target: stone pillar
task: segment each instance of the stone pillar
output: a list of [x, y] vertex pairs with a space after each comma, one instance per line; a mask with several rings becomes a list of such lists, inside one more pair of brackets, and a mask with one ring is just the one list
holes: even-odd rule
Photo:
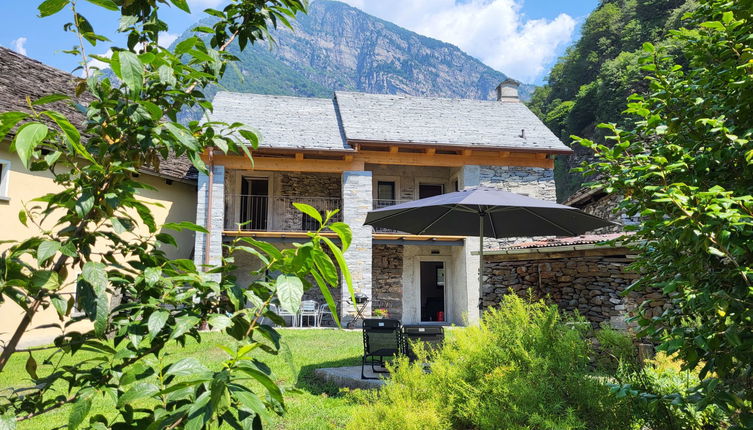
[[224, 189], [224, 181], [225, 171], [224, 166], [214, 166], [211, 217], [210, 225], [207, 228], [207, 212], [209, 176], [200, 172], [198, 180], [197, 211], [196, 224], [204, 227], [211, 231], [209, 235], [202, 233], [197, 233], [195, 237], [195, 243], [194, 262], [198, 268], [205, 264], [205, 245], [208, 235], [209, 245], [209, 265], [214, 266], [221, 264], [222, 252], [222, 234], [224, 227], [225, 208], [224, 207], [225, 194]]
[[[480, 260], [479, 255], [472, 255], [472, 252], [478, 252], [479, 246], [479, 237], [466, 237], [464, 246], [457, 251], [453, 251], [455, 264], [458, 266], [455, 273], [458, 281], [458, 285], [466, 285], [466, 291], [461, 295], [465, 314], [461, 317], [470, 325], [477, 323], [479, 319], [480, 295], [481, 288], [478, 281], [478, 275]], [[458, 174], [459, 189], [462, 190], [467, 188], [479, 186], [481, 177], [481, 167], [477, 165], [468, 165], [462, 167]]]
[[[369, 296], [370, 300], [369, 304], [364, 311], [365, 316], [371, 314], [372, 285], [372, 227], [363, 225], [368, 211], [372, 210], [372, 171], [347, 171], [342, 173], [342, 205], [343, 221], [349, 225], [353, 233], [352, 243], [345, 254], [345, 259], [352, 277], [354, 291]], [[342, 288], [341, 315], [344, 321], [347, 314], [353, 311], [353, 307], [346, 304], [350, 293], [344, 284]]]

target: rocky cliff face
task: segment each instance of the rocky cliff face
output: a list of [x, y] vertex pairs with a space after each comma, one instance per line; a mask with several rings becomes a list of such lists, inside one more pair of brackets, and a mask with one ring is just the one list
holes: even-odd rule
[[[333, 90], [345, 90], [365, 92], [482, 99], [493, 99], [496, 85], [507, 77], [503, 73], [494, 70], [452, 45], [419, 35], [388, 22], [381, 20], [340, 2], [325, 0], [317, 0], [311, 4], [309, 13], [298, 17], [294, 24], [295, 30], [283, 29], [272, 32], [277, 44], [271, 48], [264, 44], [254, 45], [241, 54], [236, 46], [234, 52], [241, 60], [237, 67], [229, 69], [222, 83], [228, 90], [266, 94], [330, 97]], [[522, 93], [524, 98], [530, 93], [531, 87], [524, 87]]]

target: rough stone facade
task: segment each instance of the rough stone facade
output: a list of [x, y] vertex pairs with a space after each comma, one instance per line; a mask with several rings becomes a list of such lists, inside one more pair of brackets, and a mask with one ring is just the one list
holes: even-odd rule
[[341, 180], [340, 175], [323, 173], [284, 173], [279, 175], [279, 184], [277, 194], [281, 196], [292, 196], [296, 197], [300, 196], [313, 197], [328, 197], [339, 198], [341, 195]]
[[481, 307], [485, 309], [498, 304], [502, 296], [511, 291], [523, 297], [545, 298], [566, 311], [577, 311], [595, 325], [607, 322], [618, 328], [625, 328], [625, 319], [631, 313], [644, 301], [649, 300], [648, 317], [658, 315], [669, 306], [660, 292], [632, 293], [625, 297], [620, 294], [640, 276], [635, 273], [627, 271], [626, 266], [633, 260], [624, 255], [575, 256], [547, 259], [534, 259], [511, 261], [500, 255], [486, 257], [484, 284], [481, 293]]
[[373, 295], [372, 300], [372, 309], [382, 308], [387, 310], [390, 317], [400, 319], [402, 315], [403, 287], [402, 281], [403, 271], [403, 254], [404, 248], [400, 245], [373, 245], [372, 250], [373, 257], [372, 276], [373, 285], [372, 290]]
[[[556, 193], [553, 169], [530, 167], [502, 166], [480, 166], [480, 185], [525, 195], [534, 198], [552, 201], [556, 201]], [[523, 241], [530, 241], [532, 238], [521, 238], [493, 239], [485, 238], [484, 243], [484, 249], [495, 250]]]
[[638, 223], [638, 220], [627, 216], [624, 212], [615, 210], [622, 199], [619, 195], [613, 194], [605, 194], [582, 205], [574, 205], [585, 212], [599, 217], [605, 219], [621, 224], [602, 228], [594, 231], [593, 234], [614, 233], [622, 232], [625, 225], [634, 225]]

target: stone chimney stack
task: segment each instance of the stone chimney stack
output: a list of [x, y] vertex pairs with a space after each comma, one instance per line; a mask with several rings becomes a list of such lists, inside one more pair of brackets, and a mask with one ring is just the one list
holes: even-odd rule
[[521, 83], [513, 78], [508, 78], [497, 86], [496, 91], [497, 97], [497, 101], [508, 102], [519, 102], [519, 96], [518, 89]]

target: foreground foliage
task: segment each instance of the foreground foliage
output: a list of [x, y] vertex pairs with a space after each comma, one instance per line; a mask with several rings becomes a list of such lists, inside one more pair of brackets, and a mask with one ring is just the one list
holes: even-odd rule
[[[190, 223], [157, 226], [148, 206], [138, 199], [137, 191], [148, 187], [135, 179], [143, 169], [158, 170], [160, 160], [172, 156], [187, 156], [198, 170], [207, 171], [200, 155], [206, 148], [247, 153], [260, 138], [239, 124], [194, 121], [185, 125], [176, 121], [182, 108], [212, 109], [202, 90], [217, 83], [234, 57], [225, 50], [235, 40], [241, 48], [265, 37], [268, 26], [287, 22], [306, 7], [300, 0], [232, 0], [221, 10], [204, 11], [216, 19], [211, 27], [199, 27], [171, 51], [159, 45], [159, 34], [169, 28], [159, 17], [160, 7], [175, 7], [189, 13], [186, 0], [93, 0], [89, 2], [120, 15], [118, 31], [126, 37], [126, 47], [113, 46], [111, 58], [96, 57], [110, 67], [113, 77], [88, 68], [87, 47], [107, 41], [77, 9], [76, 0], [44, 0], [38, 7], [41, 17], [70, 12], [71, 22], [65, 26], [81, 43], [69, 52], [80, 57], [85, 77], [76, 84], [76, 100], [60, 93], [29, 101], [29, 112], [0, 112], [0, 141], [11, 132], [13, 150], [30, 171], [50, 171], [60, 191], [41, 196], [18, 215], [22, 223], [38, 229], [37, 236], [10, 246], [0, 257], [0, 299], [13, 301], [26, 312], [0, 356], [1, 373], [38, 312], [52, 307], [60, 317], [60, 335], [54, 342], [58, 349], [43, 370], [31, 353], [24, 368], [32, 380], [30, 386], [0, 392], [0, 428], [13, 429], [17, 423], [71, 404], [67, 428], [214, 428], [223, 424], [235, 428], [261, 428], [271, 414], [284, 412], [284, 394], [257, 353], [280, 354], [280, 335], [263, 321], [283, 323], [268, 307], [274, 299], [285, 309], [295, 313], [311, 277], [334, 309], [329, 288], [338, 285], [340, 273], [353, 291], [343, 256], [351, 240], [350, 228], [304, 204], [297, 207], [319, 222], [321, 230], [310, 234], [309, 240], [284, 251], [266, 243], [248, 239], [233, 243], [227, 253], [246, 252], [259, 261], [258, 281], [239, 286], [230, 274], [235, 268], [231, 257], [220, 267], [197, 268], [191, 260], [170, 260], [162, 249], [177, 242], [162, 229], [207, 231]], [[206, 323], [238, 340], [222, 347], [226, 355], [220, 367], [210, 369], [194, 357], [177, 358], [167, 352], [193, 338], [200, 341], [199, 328]], [[70, 103], [86, 115], [81, 125], [55, 110], [55, 103]], [[91, 414], [94, 403], [109, 398], [114, 413]], [[318, 233], [327, 227], [339, 235], [340, 245]], [[92, 325], [75, 324], [88, 319]]]
[[672, 307], [659, 317], [637, 319], [645, 333], [661, 341], [661, 349], [680, 358], [688, 370], [699, 368], [700, 382], [687, 397], [701, 410], [713, 404], [730, 414], [736, 428], [753, 428], [753, 211], [753, 38], [753, 1], [705, 0], [690, 17], [691, 27], [672, 33], [685, 58], [677, 59], [650, 44], [645, 45], [644, 69], [649, 73], [650, 93], [647, 97], [632, 96], [627, 112], [638, 119], [627, 131], [608, 124], [613, 145], [600, 145], [587, 140], [580, 141], [595, 152], [598, 162], [583, 167], [586, 174], [599, 174], [609, 191], [626, 197], [620, 207], [630, 216], [640, 216], [643, 222], [629, 240], [641, 253], [635, 268], [644, 275], [632, 288], [659, 287], [671, 299]]
[[361, 395], [368, 406], [359, 409], [349, 429], [420, 429], [449, 428], [498, 429], [501, 425], [513, 429], [574, 429], [589, 428], [625, 430], [632, 427], [630, 401], [611, 395], [609, 387], [589, 370], [590, 347], [579, 327], [584, 325], [563, 320], [557, 309], [541, 303], [527, 303], [514, 295], [506, 295], [499, 309], [486, 311], [479, 326], [458, 329], [442, 350], [431, 358], [430, 373], [426, 373], [423, 365], [400, 362], [394, 372], [391, 381], [380, 392]]

